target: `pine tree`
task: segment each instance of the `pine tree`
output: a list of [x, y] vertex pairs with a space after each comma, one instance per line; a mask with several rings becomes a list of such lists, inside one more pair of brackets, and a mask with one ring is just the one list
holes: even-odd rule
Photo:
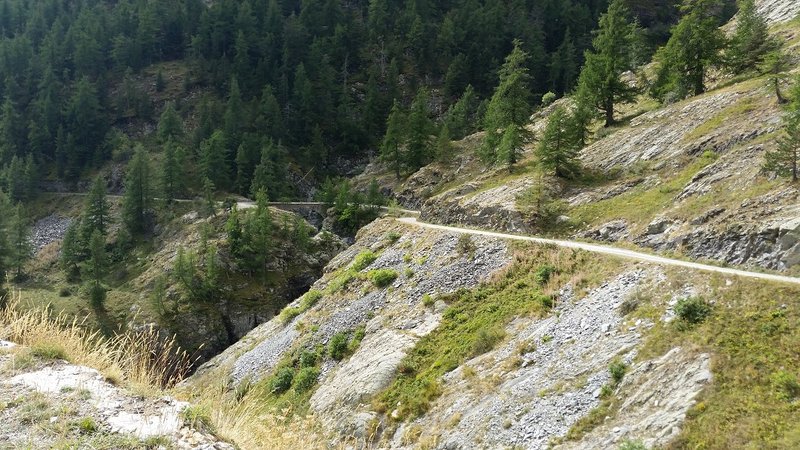
[[125, 189], [122, 206], [122, 215], [124, 224], [131, 235], [135, 236], [147, 231], [147, 215], [152, 202], [151, 191], [150, 187], [151, 179], [149, 164], [147, 160], [147, 156], [143, 147], [139, 145], [128, 167], [128, 172], [126, 176], [124, 185]]
[[615, 104], [630, 102], [635, 99], [636, 89], [630, 86], [621, 78], [623, 73], [633, 68], [633, 54], [635, 34], [635, 28], [629, 17], [629, 13], [625, 4], [624, 0], [613, 0], [605, 14], [600, 18], [600, 29], [592, 44], [593, 50], [587, 52], [585, 56], [586, 62], [580, 76], [580, 89], [586, 94], [580, 99], [587, 102], [605, 113], [605, 127], [613, 125], [614, 119]]
[[498, 160], [505, 164], [511, 172], [514, 164], [518, 161], [525, 140], [526, 130], [520, 128], [513, 124], [509, 124], [504, 131], [499, 145], [497, 150], [498, 156]]
[[11, 233], [10, 237], [11, 251], [11, 255], [10, 259], [11, 265], [15, 270], [17, 279], [21, 279], [23, 265], [31, 258], [33, 250], [30, 238], [30, 229], [28, 221], [20, 203], [14, 209], [10, 229]]
[[91, 301], [94, 307], [102, 307], [105, 297], [105, 290], [102, 285], [102, 280], [105, 275], [108, 268], [108, 259], [105, 248], [105, 239], [99, 231], [95, 231], [91, 236], [89, 243], [89, 258], [83, 265], [83, 278], [90, 282], [89, 292]]
[[445, 122], [441, 127], [436, 142], [436, 159], [440, 162], [446, 163], [452, 160], [453, 156], [454, 150], [451, 140], [451, 134], [449, 129], [449, 125]]
[[475, 125], [479, 101], [473, 87], [469, 84], [462, 95], [456, 103], [450, 107], [445, 115], [444, 122], [447, 126], [452, 138], [459, 140], [465, 137], [475, 131]]
[[226, 154], [229, 161], [232, 155], [238, 148], [241, 143], [243, 130], [245, 126], [245, 115], [244, 106], [238, 82], [235, 77], [231, 79], [229, 95], [225, 113], [223, 118], [224, 132], [227, 147]]
[[105, 181], [101, 176], [97, 176], [94, 180], [88, 195], [81, 219], [81, 237], [84, 242], [88, 242], [92, 234], [97, 231], [104, 237], [107, 233], [110, 222], [110, 208], [106, 196], [106, 188]]
[[214, 196], [216, 188], [212, 180], [206, 177], [203, 181], [202, 188], [205, 212], [206, 216], [212, 216], [216, 217], [216, 202]]
[[161, 168], [161, 189], [164, 200], [171, 202], [185, 191], [186, 186], [185, 175], [185, 150], [170, 139], [163, 145], [164, 153], [164, 159]]
[[415, 171], [430, 162], [434, 153], [431, 144], [431, 136], [434, 132], [434, 124], [430, 117], [429, 104], [429, 97], [427, 89], [421, 87], [412, 103], [408, 116], [406, 130], [406, 140], [407, 145], [406, 152], [405, 164], [411, 171]]
[[263, 90], [259, 106], [258, 115], [256, 121], [256, 127], [265, 133], [267, 137], [279, 140], [283, 138], [285, 132], [283, 114], [277, 99], [274, 94], [274, 91], [271, 85], [266, 85]]
[[5, 283], [8, 269], [10, 264], [9, 257], [13, 253], [13, 248], [9, 238], [12, 234], [11, 225], [9, 218], [11, 217], [11, 204], [8, 198], [2, 190], [0, 190], [0, 296], [5, 294], [3, 287]]
[[781, 176], [790, 176], [793, 182], [797, 182], [800, 175], [798, 168], [798, 163], [800, 160], [800, 76], [799, 76], [792, 91], [791, 100], [787, 106], [783, 118], [784, 134], [778, 141], [778, 145], [777, 149], [767, 152], [765, 156], [764, 171], [773, 172]]
[[386, 162], [395, 173], [398, 180], [404, 167], [404, 139], [406, 124], [406, 119], [399, 102], [395, 100], [391, 111], [387, 121], [386, 131], [381, 148], [381, 159]]
[[160, 117], [158, 128], [158, 136], [161, 142], [166, 142], [170, 140], [177, 141], [182, 138], [184, 133], [182, 120], [176, 110], [174, 102], [168, 102]]
[[728, 65], [734, 73], [738, 74], [756, 67], [763, 62], [764, 56], [773, 44], [769, 39], [768, 26], [765, 18], [756, 11], [755, 0], [739, 0], [739, 11], [737, 15], [736, 30], [725, 53]]
[[273, 227], [273, 220], [271, 212], [268, 205], [268, 197], [265, 190], [260, 190], [255, 194], [256, 202], [256, 206], [255, 210], [248, 218], [246, 225], [246, 232], [249, 250], [253, 256], [252, 260], [256, 269], [266, 276], [272, 248], [272, 241], [271, 234]]
[[68, 282], [74, 282], [80, 280], [80, 268], [79, 264], [83, 257], [84, 252], [83, 249], [84, 245], [81, 238], [80, 231], [82, 227], [80, 221], [76, 220], [69, 225], [62, 240], [61, 254], [59, 260], [60, 266], [65, 275]]
[[514, 44], [514, 48], [505, 61], [499, 72], [500, 82], [495, 91], [488, 106], [484, 120], [484, 127], [487, 132], [479, 152], [486, 162], [494, 163], [498, 161], [497, 148], [506, 129], [511, 125], [522, 127], [528, 122], [531, 113], [530, 92], [530, 76], [527, 66], [529, 59], [528, 55], [522, 48], [522, 43], [517, 40]]
[[705, 91], [705, 79], [708, 68], [721, 62], [720, 51], [725, 45], [725, 37], [719, 28], [719, 21], [715, 14], [719, 5], [719, 0], [684, 0], [681, 10], [684, 14], [679, 23], [673, 28], [671, 37], [667, 43], [657, 54], [655, 58], [659, 64], [657, 75], [652, 91], [653, 95], [663, 101], [669, 97], [682, 98], [689, 94], [698, 95]]
[[200, 159], [199, 164], [201, 177], [210, 179], [218, 188], [222, 188], [226, 187], [229, 181], [230, 171], [227, 157], [226, 142], [226, 137], [222, 131], [216, 131], [206, 140], [200, 145]]
[[577, 53], [570, 28], [566, 29], [562, 43], [551, 56], [550, 71], [551, 89], [557, 94], [562, 95], [571, 90], [576, 80], [578, 73], [578, 66]]
[[788, 55], [778, 47], [765, 55], [763, 63], [759, 67], [761, 72], [769, 75], [769, 82], [774, 90], [778, 104], [782, 104], [787, 103], [781, 92], [780, 87], [781, 81], [786, 78], [786, 73], [790, 68], [790, 64]]
[[541, 139], [535, 153], [542, 168], [559, 177], [566, 178], [575, 178], [580, 171], [577, 156], [577, 144], [574, 136], [570, 136], [570, 118], [568, 112], [562, 107], [557, 107], [550, 115]]
[[244, 252], [243, 231], [242, 224], [240, 218], [238, 207], [235, 203], [231, 209], [228, 219], [226, 222], [226, 231], [228, 240], [228, 244], [231, 254], [236, 258], [240, 258]]

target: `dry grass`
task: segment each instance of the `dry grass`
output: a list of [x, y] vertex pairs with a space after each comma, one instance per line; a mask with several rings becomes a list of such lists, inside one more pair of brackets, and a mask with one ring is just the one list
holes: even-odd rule
[[109, 381], [119, 384], [124, 384], [142, 393], [158, 394], [164, 389], [174, 386], [188, 374], [193, 362], [187, 353], [179, 348], [174, 338], [163, 338], [155, 328], [151, 327], [117, 334], [112, 337], [107, 337], [84, 326], [83, 322], [69, 318], [63, 314], [52, 315], [48, 308], [30, 309], [19, 309], [19, 294], [13, 294], [7, 307], [0, 311], [0, 339], [8, 340], [32, 349], [48, 349], [49, 354], [56, 355], [74, 364], [95, 368], [105, 375]]

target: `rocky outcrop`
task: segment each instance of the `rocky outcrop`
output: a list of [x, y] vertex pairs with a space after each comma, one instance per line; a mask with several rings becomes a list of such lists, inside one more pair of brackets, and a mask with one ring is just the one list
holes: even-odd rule
[[775, 24], [789, 21], [796, 18], [800, 12], [800, 3], [794, 0], [757, 0], [756, 5], [757, 11], [764, 16], [768, 23]]

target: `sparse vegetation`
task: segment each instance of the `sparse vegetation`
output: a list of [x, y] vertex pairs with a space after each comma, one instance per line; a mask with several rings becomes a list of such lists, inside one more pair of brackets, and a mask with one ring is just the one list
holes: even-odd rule
[[675, 306], [674, 310], [678, 318], [685, 324], [691, 326], [702, 322], [712, 313], [712, 306], [701, 297], [687, 297], [689, 298], [680, 299]]
[[399, 274], [395, 271], [390, 269], [379, 269], [368, 272], [367, 276], [374, 285], [379, 288], [384, 288], [388, 286], [394, 282], [398, 278]]
[[352, 269], [356, 271], [360, 271], [364, 269], [374, 262], [377, 258], [376, 254], [369, 250], [366, 250], [357, 255], [352, 265]]

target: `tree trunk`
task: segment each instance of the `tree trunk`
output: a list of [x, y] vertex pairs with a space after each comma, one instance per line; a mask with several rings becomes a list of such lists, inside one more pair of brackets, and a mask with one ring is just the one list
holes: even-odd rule
[[773, 80], [773, 82], [778, 104], [784, 104], [788, 101], [783, 97], [781, 92], [780, 90], [779, 81], [777, 77], [777, 75]]
[[607, 99], [605, 103], [605, 127], [611, 127], [614, 123], [614, 105], [613, 100]]

